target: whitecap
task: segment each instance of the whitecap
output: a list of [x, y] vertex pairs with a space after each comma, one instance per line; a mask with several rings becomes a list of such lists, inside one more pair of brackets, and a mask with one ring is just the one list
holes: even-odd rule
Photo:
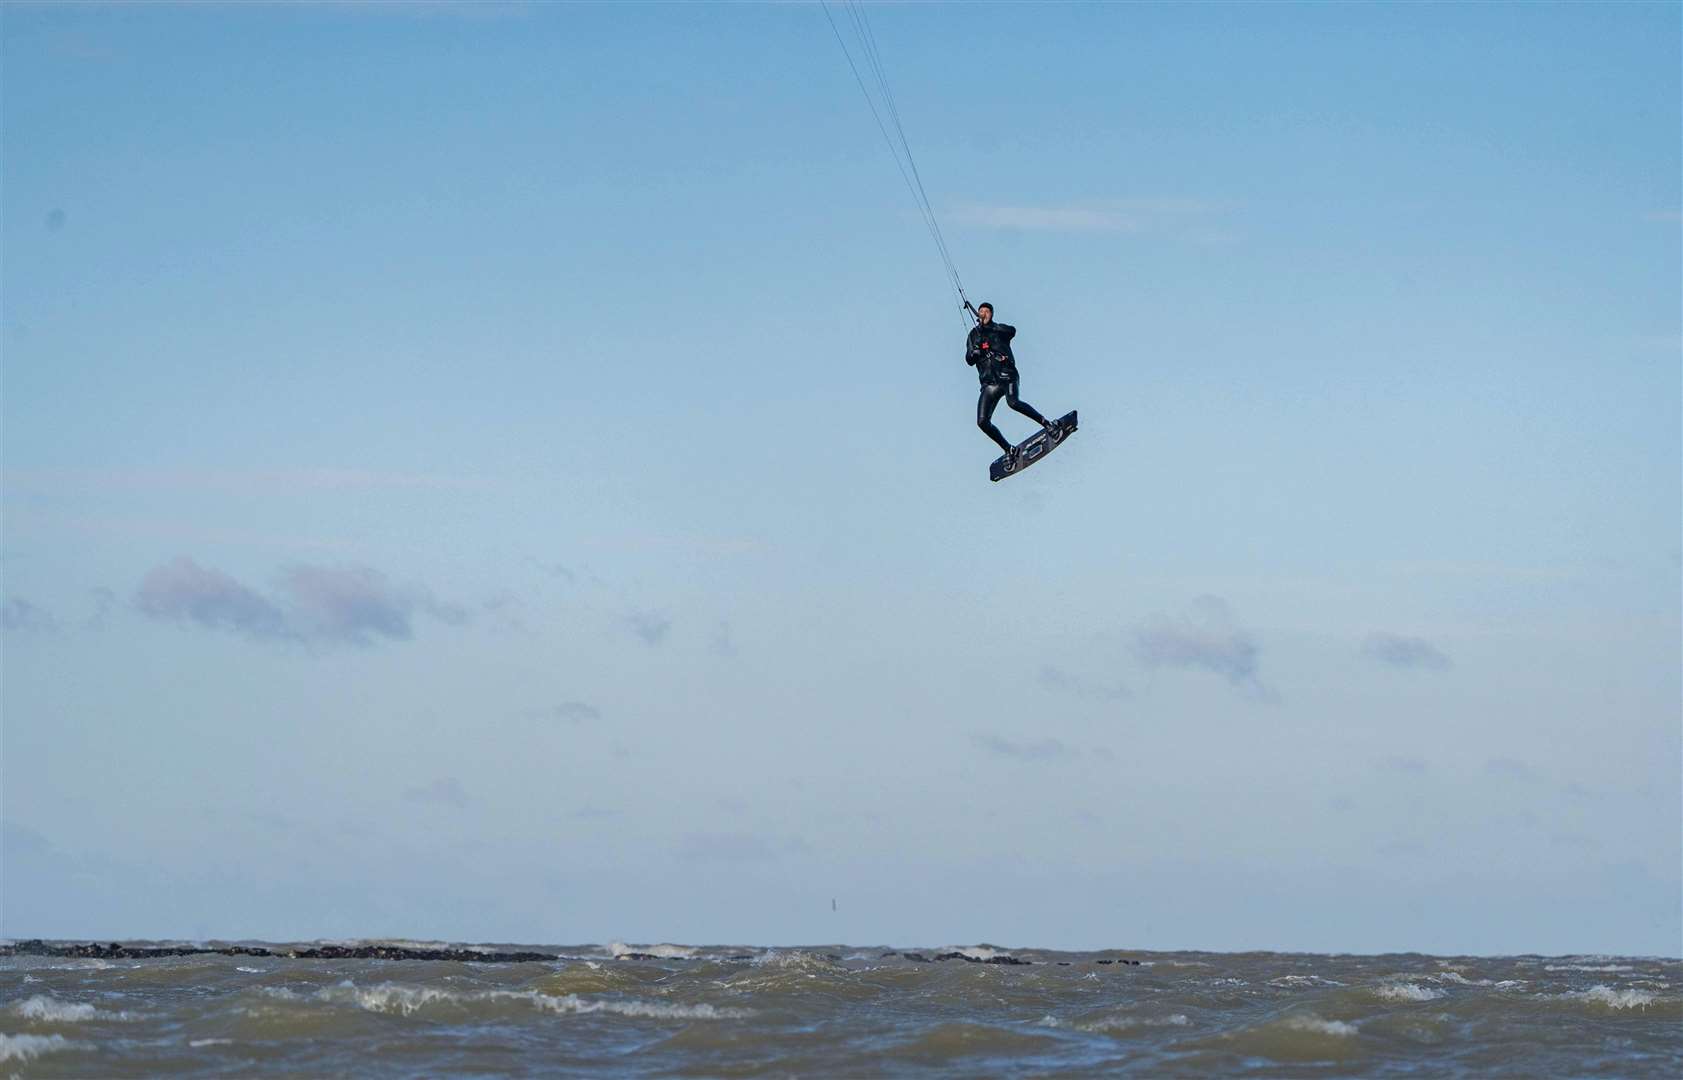
[[395, 1012], [405, 1016], [411, 1015], [425, 1007], [442, 1002], [458, 1002], [463, 999], [458, 994], [437, 988], [386, 983], [370, 987], [359, 987], [347, 979], [336, 986], [322, 989], [314, 996], [323, 1001], [352, 1003], [370, 1012]]
[[1355, 1025], [1341, 1021], [1323, 1019], [1313, 1015], [1304, 1014], [1288, 1017], [1284, 1025], [1295, 1030], [1341, 1037], [1357, 1035], [1358, 1030]]
[[12, 1012], [27, 1020], [43, 1023], [72, 1023], [95, 1019], [103, 1015], [96, 1007], [90, 1004], [63, 1001], [46, 995], [36, 995], [12, 1005]]
[[190, 1048], [200, 1048], [209, 1046], [226, 1045], [231, 1045], [234, 1040], [227, 1038], [204, 1038], [190, 1040], [188, 1044]]
[[1343, 987], [1346, 983], [1312, 974], [1308, 975], [1294, 974], [1280, 977], [1270, 980], [1269, 985], [1279, 987], [1320, 986]]
[[[753, 1015], [750, 1010], [718, 1007], [704, 1003], [690, 1005], [629, 1000], [599, 999], [586, 999], [574, 994], [557, 996], [532, 993], [530, 999], [535, 1007], [562, 1014], [579, 1014], [606, 1013], [643, 1018], [712, 1020], [741, 1018]], [[526, 996], [510, 992], [500, 992], [516, 996]]]
[[1451, 971], [1426, 975], [1426, 977], [1435, 981], [1451, 983], [1459, 985], [1489, 987], [1500, 990], [1510, 989], [1526, 985], [1523, 980], [1504, 980], [1496, 981], [1488, 979], [1469, 979], [1458, 972]]
[[75, 1045], [61, 1035], [56, 1034], [43, 1036], [28, 1034], [12, 1035], [0, 1033], [0, 1062], [15, 1060], [27, 1062], [47, 1053], [68, 1049]]
[[609, 943], [607, 949], [610, 955], [616, 959], [631, 953], [649, 955], [664, 959], [688, 959], [696, 957], [697, 948], [667, 943], [632, 946], [617, 940]]
[[1599, 965], [1587, 964], [1566, 964], [1556, 965], [1552, 964], [1544, 966], [1546, 971], [1571, 971], [1601, 973], [1628, 972], [1635, 970], [1632, 966], [1619, 964], [1603, 964]]
[[1598, 1004], [1615, 1009], [1645, 1008], [1655, 1002], [1657, 996], [1647, 991], [1632, 989], [1615, 989], [1602, 984], [1598, 984], [1585, 991], [1569, 992], [1559, 996], [1563, 999], [1579, 1000]]
[[633, 999], [592, 999], [573, 994], [557, 996], [535, 991], [514, 991], [494, 990], [460, 993], [431, 987], [386, 983], [362, 988], [347, 980], [334, 986], [321, 989], [314, 996], [320, 1000], [354, 1005], [368, 1011], [409, 1016], [424, 1009], [441, 1004], [459, 1006], [472, 1002], [499, 1001], [523, 1001], [538, 1009], [561, 1014], [605, 1013], [657, 1019], [731, 1019], [753, 1015], [749, 1010], [716, 1007], [705, 1003], [689, 1005], [642, 1001]]
[[1370, 988], [1375, 995], [1386, 1000], [1421, 1002], [1438, 999], [1444, 996], [1444, 991], [1419, 986], [1411, 983], [1402, 982], [1400, 983], [1388, 983]]
[[828, 969], [834, 966], [826, 957], [800, 950], [786, 950], [770, 949], [753, 957], [752, 964], [756, 967], [764, 967], [794, 969]]

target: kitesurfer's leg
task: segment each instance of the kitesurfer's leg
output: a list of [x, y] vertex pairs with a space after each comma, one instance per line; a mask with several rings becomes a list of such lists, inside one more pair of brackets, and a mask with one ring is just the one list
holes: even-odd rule
[[1050, 427], [1052, 423], [1030, 405], [1020, 400], [1018, 396], [1019, 384], [1017, 379], [1012, 379], [1006, 385], [1006, 400], [1009, 407], [1020, 414], [1025, 415], [1045, 428]]
[[1002, 395], [1007, 392], [1004, 384], [993, 382], [985, 382], [981, 384], [977, 408], [977, 426], [1007, 454], [1011, 453], [1014, 448], [991, 421], [991, 417]]

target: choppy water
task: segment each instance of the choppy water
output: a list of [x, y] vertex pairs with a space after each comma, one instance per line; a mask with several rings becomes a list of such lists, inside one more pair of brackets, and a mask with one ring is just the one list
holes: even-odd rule
[[559, 955], [552, 961], [498, 964], [232, 956], [108, 960], [18, 955], [0, 957], [0, 1072], [31, 1076], [414, 1075], [833, 1076], [1121, 1075], [1564, 1076], [1683, 1076], [1683, 961], [1616, 957], [1442, 958], [1433, 956], [1010, 951], [1028, 965], [982, 964], [1005, 950], [967, 948], [969, 957], [923, 962], [877, 948], [754, 949], [616, 945], [542, 949]]

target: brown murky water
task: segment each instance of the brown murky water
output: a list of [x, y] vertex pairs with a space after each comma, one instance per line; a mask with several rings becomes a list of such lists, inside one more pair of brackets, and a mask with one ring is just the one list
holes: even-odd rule
[[0, 955], [0, 1073], [40, 1076], [544, 1075], [969, 1077], [978, 1075], [1561, 1076], [1683, 1076], [1683, 962], [1671, 959], [1531, 956], [1495, 958], [1047, 951], [858, 948], [762, 949], [615, 945], [533, 949], [555, 959], [514, 963], [197, 955], [146, 960]]

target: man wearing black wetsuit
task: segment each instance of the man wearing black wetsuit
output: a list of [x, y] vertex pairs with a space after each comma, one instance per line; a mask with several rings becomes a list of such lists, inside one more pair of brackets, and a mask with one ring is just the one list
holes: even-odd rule
[[1016, 332], [1015, 327], [994, 322], [992, 304], [984, 302], [976, 309], [977, 325], [968, 333], [965, 362], [977, 368], [981, 386], [977, 409], [977, 426], [1002, 448], [1008, 457], [1014, 455], [1015, 448], [990, 420], [1002, 395], [1011, 409], [1048, 428], [1051, 422], [1018, 397], [1019, 377], [1010, 343]]

